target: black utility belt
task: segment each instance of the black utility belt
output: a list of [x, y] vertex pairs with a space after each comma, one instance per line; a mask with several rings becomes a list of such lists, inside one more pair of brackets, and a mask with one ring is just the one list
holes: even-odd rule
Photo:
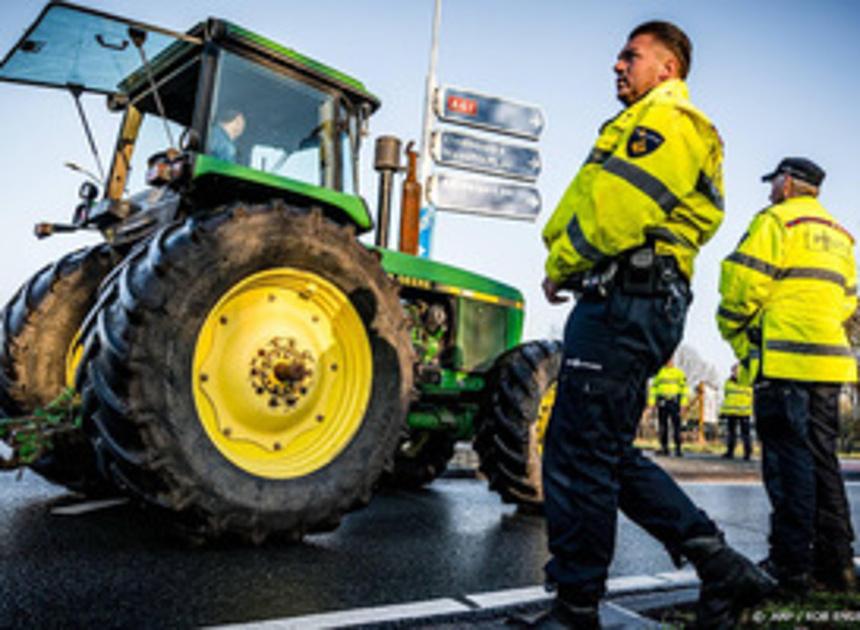
[[608, 262], [586, 273], [582, 283], [582, 292], [587, 293], [597, 293], [605, 296], [609, 290], [616, 288], [628, 295], [655, 296], [668, 295], [677, 290], [680, 282], [686, 288], [686, 279], [680, 271], [674, 257], [667, 255], [657, 255], [652, 247], [642, 247], [625, 252]]

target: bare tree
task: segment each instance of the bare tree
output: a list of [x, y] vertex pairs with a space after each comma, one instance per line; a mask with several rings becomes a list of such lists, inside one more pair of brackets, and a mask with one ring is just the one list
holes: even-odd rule
[[693, 391], [700, 382], [704, 382], [714, 387], [719, 387], [721, 383], [717, 369], [714, 365], [704, 360], [701, 356], [693, 347], [686, 345], [681, 345], [675, 354], [675, 363], [679, 368], [683, 370], [687, 378], [688, 384]]

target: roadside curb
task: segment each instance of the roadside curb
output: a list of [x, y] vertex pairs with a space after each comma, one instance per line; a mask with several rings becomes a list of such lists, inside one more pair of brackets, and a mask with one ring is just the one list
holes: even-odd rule
[[[541, 586], [529, 587], [471, 594], [460, 598], [443, 598], [390, 606], [371, 607], [233, 625], [216, 626], [222, 630], [309, 630], [332, 628], [378, 629], [412, 627], [432, 628], [437, 627], [495, 627], [514, 615], [539, 615], [554, 597]], [[640, 615], [634, 606], [625, 605], [624, 600], [633, 596], [653, 595], [670, 605], [694, 601], [697, 594], [698, 579], [692, 570], [685, 570], [646, 576], [626, 576], [608, 580], [608, 594], [601, 606], [601, 621], [605, 626], [647, 628], [661, 626]], [[652, 604], [648, 608], [658, 607], [660, 603]]]
[[[461, 597], [441, 598], [396, 605], [361, 608], [234, 625], [214, 626], [220, 630], [315, 630], [331, 628], [349, 628], [363, 630], [384, 630], [398, 628], [417, 628], [447, 630], [458, 628], [495, 628], [507, 625], [513, 618], [528, 619], [536, 617], [547, 608], [553, 596], [541, 586], [528, 587], [472, 594]], [[641, 629], [665, 627], [658, 622], [643, 615], [648, 611], [693, 604], [698, 599], [699, 581], [693, 568], [648, 575], [612, 578], [607, 581], [607, 594], [600, 607], [600, 618], [602, 627]], [[855, 569], [860, 576], [860, 556], [854, 558]]]

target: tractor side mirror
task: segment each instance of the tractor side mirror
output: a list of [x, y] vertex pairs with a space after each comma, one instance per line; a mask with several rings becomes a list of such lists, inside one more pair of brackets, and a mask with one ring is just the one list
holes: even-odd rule
[[182, 151], [189, 151], [198, 152], [201, 148], [202, 144], [200, 135], [195, 129], [187, 128], [182, 133], [179, 139], [179, 146]]
[[78, 192], [79, 198], [87, 204], [90, 204], [98, 197], [99, 191], [98, 187], [93, 183], [89, 181], [84, 181], [81, 185]]

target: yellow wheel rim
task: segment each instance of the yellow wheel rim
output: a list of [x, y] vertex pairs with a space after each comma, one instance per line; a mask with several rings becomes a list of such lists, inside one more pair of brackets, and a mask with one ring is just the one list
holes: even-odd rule
[[253, 274], [231, 287], [210, 310], [197, 336], [192, 367], [193, 396], [198, 418], [211, 442], [231, 463], [254, 475], [277, 480], [304, 476], [329, 464], [350, 442], [360, 427], [369, 401], [373, 371], [371, 348], [365, 326], [349, 299], [339, 288], [316, 274], [293, 268], [277, 268]]
[[542, 458], [543, 453], [545, 436], [553, 406], [555, 402], [557, 390], [557, 381], [552, 383], [542, 396], [538, 411], [538, 416], [534, 424], [534, 437], [538, 453]]
[[529, 499], [540, 503], [544, 500], [542, 484], [542, 462], [546, 432], [557, 392], [557, 381], [551, 384], [543, 394], [539, 403], [537, 416], [534, 422], [529, 426], [529, 447], [527, 471], [527, 476], [530, 484], [537, 494]]
[[75, 379], [77, 370], [83, 357], [84, 348], [81, 337], [81, 330], [78, 330], [72, 340], [67, 350], [65, 360], [65, 384], [67, 388], [74, 388], [75, 384]]

